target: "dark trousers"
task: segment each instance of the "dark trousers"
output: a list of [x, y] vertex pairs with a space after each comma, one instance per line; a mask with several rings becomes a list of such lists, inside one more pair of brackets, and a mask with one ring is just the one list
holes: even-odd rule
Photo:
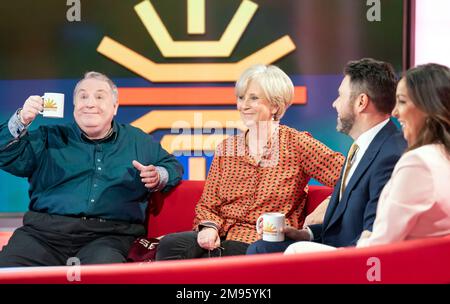
[[290, 245], [298, 241], [296, 241], [286, 238], [286, 240], [281, 242], [270, 242], [262, 240], [259, 240], [251, 244], [250, 245], [247, 250], [246, 254], [260, 254], [267, 253], [284, 252], [287, 248]]
[[221, 247], [224, 249], [217, 248], [210, 251], [202, 248], [198, 245], [197, 238], [198, 232], [192, 231], [184, 232], [170, 234], [163, 237], [159, 244], [156, 255], [156, 260], [166, 260], [189, 259], [215, 257], [241, 255], [245, 255], [248, 244], [243, 242], [227, 240], [221, 241]]
[[[125, 262], [128, 251], [135, 238], [145, 234], [145, 229], [143, 225], [114, 221], [100, 221], [96, 219], [85, 219], [39, 213], [30, 211], [24, 215], [24, 226], [16, 229], [8, 243], [0, 253], [0, 267], [41, 266], [50, 266], [67, 265], [70, 258], [78, 258], [81, 265], [86, 264], [100, 264]], [[72, 259], [69, 265], [74, 265]]]

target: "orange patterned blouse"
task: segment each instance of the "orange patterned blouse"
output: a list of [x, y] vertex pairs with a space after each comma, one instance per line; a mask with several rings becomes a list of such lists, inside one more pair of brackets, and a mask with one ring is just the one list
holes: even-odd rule
[[266, 212], [280, 212], [286, 214], [286, 223], [295, 228], [302, 228], [305, 215], [304, 209], [307, 195], [307, 185], [311, 177], [330, 187], [334, 187], [337, 181], [344, 162], [344, 156], [330, 149], [306, 132], [300, 132], [281, 124], [272, 140], [271, 146], [258, 164], [254, 158], [250, 156], [245, 141], [245, 133], [230, 137], [219, 144], [212, 162], [202, 195], [196, 207], [196, 215], [194, 221], [194, 229], [197, 229], [199, 224], [210, 222], [214, 223], [219, 229], [219, 235], [224, 239], [251, 243], [259, 239], [255, 227], [257, 217]]

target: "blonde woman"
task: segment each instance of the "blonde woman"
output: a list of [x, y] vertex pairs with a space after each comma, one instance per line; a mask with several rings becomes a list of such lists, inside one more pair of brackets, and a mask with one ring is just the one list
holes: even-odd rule
[[291, 79], [277, 66], [255, 65], [245, 71], [236, 84], [237, 107], [248, 130], [240, 135], [230, 137], [218, 146], [207, 178], [203, 194], [196, 207], [196, 214], [192, 231], [170, 234], [161, 239], [156, 258], [158, 260], [182, 259], [237, 255], [245, 254], [248, 245], [259, 238], [255, 230], [256, 219], [264, 212], [283, 212], [286, 216], [287, 225], [298, 228], [302, 227], [305, 216], [305, 204], [307, 196], [307, 184], [311, 177], [333, 188], [338, 179], [344, 160], [342, 155], [331, 150], [306, 132], [301, 132], [278, 123], [292, 102], [294, 89]]

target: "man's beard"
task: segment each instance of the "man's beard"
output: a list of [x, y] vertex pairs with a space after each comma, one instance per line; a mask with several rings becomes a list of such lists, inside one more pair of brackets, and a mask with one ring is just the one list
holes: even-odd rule
[[352, 129], [355, 122], [355, 115], [354, 113], [350, 113], [345, 117], [338, 117], [337, 127], [336, 128], [338, 132], [349, 135], [349, 134]]

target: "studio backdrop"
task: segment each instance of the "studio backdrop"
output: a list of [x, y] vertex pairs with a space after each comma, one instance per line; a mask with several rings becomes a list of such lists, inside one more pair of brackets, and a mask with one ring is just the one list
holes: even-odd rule
[[[295, 101], [280, 122], [298, 130], [307, 131], [334, 150], [346, 153], [350, 143], [350, 138], [336, 132], [336, 111], [332, 108], [342, 76], [343, 67], [350, 60], [371, 57], [392, 63], [398, 73], [402, 72], [404, 7], [402, 0], [226, 0], [50, 0], [46, 1], [17, 0], [1, 2], [0, 36], [0, 118], [3, 123], [22, 105], [28, 96], [54, 92], [65, 94], [65, 115], [63, 119], [38, 117], [30, 128], [73, 121], [73, 88], [86, 71], [95, 70], [109, 75], [118, 85], [120, 106], [116, 120], [136, 126], [151, 134], [170, 152], [176, 154], [185, 167], [184, 179], [205, 179], [215, 145], [225, 137], [242, 131], [233, 88], [239, 74], [250, 65], [258, 63], [277, 65], [291, 77], [295, 86]], [[0, 171], [0, 212], [24, 212], [28, 206], [27, 181]]]

